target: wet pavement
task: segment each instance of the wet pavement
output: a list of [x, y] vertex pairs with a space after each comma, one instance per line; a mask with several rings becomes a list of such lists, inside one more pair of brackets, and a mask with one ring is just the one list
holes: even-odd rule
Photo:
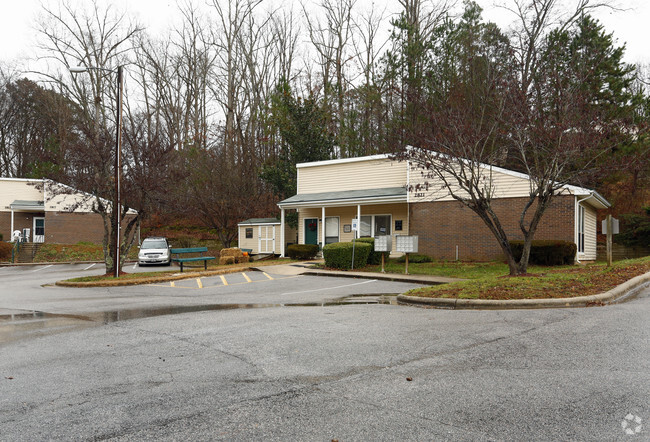
[[89, 288], [70, 288], [54, 286], [55, 280], [88, 274], [101, 274], [104, 270], [85, 265], [43, 266], [0, 268], [0, 282], [5, 288], [0, 298], [0, 343], [14, 341], [106, 324], [114, 321], [204, 311], [261, 308], [310, 307], [358, 304], [395, 304], [395, 295], [420, 285], [363, 279], [320, 278], [312, 276], [299, 276], [305, 269], [301, 266], [281, 266], [261, 267], [259, 271], [250, 271], [136, 286]]
[[181, 287], [151, 286], [93, 289], [72, 289], [46, 286], [65, 273], [84, 273], [82, 269], [52, 268], [13, 274], [0, 269], [2, 326], [33, 325], [18, 332], [22, 337], [0, 343], [0, 440], [46, 440], [436, 440], [649, 440], [650, 406], [650, 288], [641, 289], [637, 297], [617, 305], [576, 309], [492, 311], [456, 311], [393, 306], [391, 294], [408, 285], [376, 281], [273, 274], [246, 273], [226, 277], [227, 286], [218, 280], [184, 281]]

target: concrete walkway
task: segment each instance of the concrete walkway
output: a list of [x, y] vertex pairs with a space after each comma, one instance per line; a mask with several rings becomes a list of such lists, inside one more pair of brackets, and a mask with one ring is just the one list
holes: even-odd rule
[[312, 265], [318, 263], [318, 261], [295, 262], [294, 263], [260, 267], [250, 267], [257, 270], [280, 275], [302, 275], [325, 276], [339, 277], [358, 278], [414, 283], [428, 285], [433, 285], [454, 282], [463, 280], [463, 279], [426, 275], [410, 275], [390, 273], [368, 272], [361, 272], [337, 270], [324, 270], [311, 268]]

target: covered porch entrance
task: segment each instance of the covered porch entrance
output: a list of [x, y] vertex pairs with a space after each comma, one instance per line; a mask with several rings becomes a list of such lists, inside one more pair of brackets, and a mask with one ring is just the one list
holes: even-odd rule
[[14, 242], [19, 240], [23, 242], [45, 243], [45, 220], [44, 203], [40, 201], [15, 200], [10, 205], [11, 216], [10, 223], [11, 241]]
[[[321, 249], [326, 244], [351, 241], [356, 237], [373, 237], [381, 235], [408, 235], [408, 211], [407, 192], [404, 187], [394, 188], [296, 195], [278, 204], [281, 209], [281, 222], [284, 226], [284, 210], [289, 209], [297, 209], [299, 221], [298, 244], [318, 244]], [[352, 229], [352, 219], [360, 219], [359, 231], [355, 233]], [[285, 250], [281, 249], [281, 256], [285, 256]]]

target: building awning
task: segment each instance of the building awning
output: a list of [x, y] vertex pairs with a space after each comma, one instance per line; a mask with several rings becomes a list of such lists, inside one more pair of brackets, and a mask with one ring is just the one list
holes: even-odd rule
[[387, 188], [353, 190], [304, 194], [298, 194], [293, 196], [278, 203], [279, 208], [292, 208], [322, 206], [340, 206], [360, 204], [407, 203], [407, 191], [405, 187], [393, 187]]
[[238, 223], [238, 226], [247, 225], [261, 225], [278, 224], [276, 225], [282, 224], [280, 220], [276, 218], [252, 218]]
[[29, 200], [14, 200], [10, 205], [10, 209], [15, 211], [32, 212], [44, 212], [44, 202], [36, 200], [37, 201]]

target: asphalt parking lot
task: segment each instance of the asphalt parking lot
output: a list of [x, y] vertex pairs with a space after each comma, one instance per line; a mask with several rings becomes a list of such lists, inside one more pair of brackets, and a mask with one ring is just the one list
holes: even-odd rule
[[[55, 329], [0, 343], [0, 439], [7, 440], [324, 440], [648, 440], [650, 419], [650, 290], [646, 289], [637, 298], [618, 305], [591, 308], [500, 311], [450, 311], [381, 304], [329, 303], [333, 300], [360, 299], [370, 302], [400, 286], [377, 285], [377, 281], [299, 276], [269, 279], [261, 272], [227, 275], [228, 286], [210, 278], [199, 289], [196, 280], [183, 281], [183, 287], [153, 286], [71, 290], [46, 285], [68, 268], [0, 273], [0, 307], [6, 312], [20, 305], [63, 311], [77, 305], [79, 312], [103, 314], [106, 321], [75, 318], [74, 314], [57, 319], [87, 323], [85, 327]], [[201, 310], [138, 317], [116, 317], [113, 313], [143, 310], [143, 306], [183, 305]], [[204, 309], [215, 304], [228, 306], [222, 309]]]

